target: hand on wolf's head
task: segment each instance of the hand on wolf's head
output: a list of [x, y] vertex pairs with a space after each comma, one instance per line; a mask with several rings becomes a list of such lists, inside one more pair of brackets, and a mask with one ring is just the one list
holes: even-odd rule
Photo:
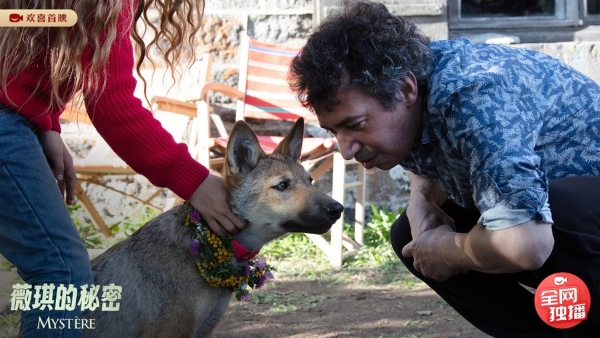
[[228, 234], [234, 234], [246, 227], [246, 222], [237, 217], [231, 210], [228, 201], [228, 194], [226, 190], [225, 184], [223, 179], [210, 173], [207, 177], [191, 196], [189, 200], [193, 207], [198, 211], [214, 233], [223, 238]]

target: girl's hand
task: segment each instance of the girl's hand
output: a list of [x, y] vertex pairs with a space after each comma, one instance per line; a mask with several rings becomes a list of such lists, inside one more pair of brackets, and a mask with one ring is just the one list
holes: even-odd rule
[[61, 193], [67, 204], [71, 205], [74, 201], [76, 180], [77, 179], [72, 157], [58, 132], [51, 130], [49, 131], [40, 133], [39, 138], [43, 146], [43, 149], [51, 169], [56, 179]]
[[237, 217], [232, 211], [228, 203], [228, 197], [225, 188], [225, 183], [223, 179], [210, 173], [208, 176], [192, 195], [189, 200], [193, 207], [198, 211], [214, 233], [218, 236], [223, 237], [229, 234], [234, 234], [246, 227], [246, 222]]

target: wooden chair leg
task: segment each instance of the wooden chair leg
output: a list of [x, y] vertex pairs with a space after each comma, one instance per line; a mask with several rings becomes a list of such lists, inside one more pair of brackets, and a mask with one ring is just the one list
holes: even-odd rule
[[[345, 168], [345, 161], [340, 153], [336, 152], [333, 156], [332, 188], [332, 198], [343, 204], [344, 200]], [[344, 218], [343, 212], [341, 216], [331, 229], [331, 248], [329, 254], [330, 258], [330, 262], [333, 267], [340, 267], [342, 264], [342, 241]]]
[[[343, 203], [346, 189], [356, 187], [357, 190], [355, 208], [354, 235], [354, 239], [343, 232], [344, 226], [343, 214], [337, 222], [331, 228], [329, 241], [320, 235], [306, 234], [329, 258], [332, 267], [340, 267], [345, 259], [357, 253], [364, 243], [365, 202], [366, 190], [366, 170], [357, 162], [345, 161], [340, 153], [335, 153], [329, 161], [333, 164], [332, 181], [332, 197], [339, 202]], [[348, 183], [345, 182], [346, 170], [346, 165], [356, 165], [356, 181]], [[317, 168], [318, 171], [323, 168]]]
[[78, 199], [91, 217], [91, 220], [95, 227], [103, 233], [107, 237], [111, 237], [111, 232], [109, 228], [94, 205], [93, 204], [86, 193], [83, 189], [81, 184], [82, 182], [81, 180], [77, 180], [76, 187], [76, 195]]
[[333, 156], [328, 156], [320, 163], [316, 166], [312, 168], [311, 169], [311, 177], [316, 181], [330, 168], [333, 166]]
[[[161, 212], [167, 210], [176, 205], [182, 202], [181, 198], [177, 197], [168, 200], [166, 206], [162, 208], [152, 203], [152, 200], [158, 196], [164, 189], [159, 188], [150, 196], [146, 199], [142, 199], [111, 187], [99, 182], [93, 178], [91, 179], [84, 178], [77, 180], [76, 189], [76, 194], [78, 199], [86, 211], [90, 215], [93, 225], [107, 237], [113, 236], [111, 230], [137, 213], [147, 206], [157, 210]], [[82, 182], [99, 186], [116, 192], [137, 202], [137, 206], [134, 208], [118, 222], [113, 224], [109, 227], [104, 220], [97, 209], [92, 202], [82, 186]]]
[[198, 156], [197, 160], [203, 165], [208, 168], [210, 168], [210, 146], [208, 142], [210, 135], [210, 130], [209, 107], [205, 101], [196, 101], [197, 109], [197, 115], [199, 123], [198, 130]]
[[360, 183], [357, 187], [357, 193], [355, 207], [355, 226], [354, 224], [355, 232], [355, 240], [361, 247], [364, 243], [365, 212], [366, 208], [365, 202], [366, 198], [366, 170], [360, 163], [356, 163], [357, 169], [357, 176], [356, 181]]

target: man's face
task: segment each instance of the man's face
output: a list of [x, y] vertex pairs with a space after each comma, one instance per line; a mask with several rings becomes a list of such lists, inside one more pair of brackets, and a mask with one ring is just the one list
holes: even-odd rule
[[320, 126], [334, 134], [339, 144], [342, 156], [347, 160], [354, 158], [368, 169], [375, 167], [385, 170], [391, 169], [407, 156], [411, 148], [417, 146], [420, 141], [422, 116], [421, 107], [421, 97], [416, 95], [416, 92], [405, 92], [403, 89], [404, 99], [390, 110], [386, 110], [377, 99], [364, 93], [360, 89], [340, 89], [337, 96], [340, 102], [331, 112], [324, 110], [316, 111]]

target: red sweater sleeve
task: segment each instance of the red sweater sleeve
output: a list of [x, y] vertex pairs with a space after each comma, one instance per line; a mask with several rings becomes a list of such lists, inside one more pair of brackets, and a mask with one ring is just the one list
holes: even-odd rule
[[60, 114], [54, 114], [52, 115], [51, 116], [51, 130], [58, 131], [56, 132], [61, 133]]
[[[99, 133], [116, 153], [121, 158], [137, 172], [145, 176], [156, 186], [167, 187], [182, 198], [188, 199], [209, 173], [207, 169], [192, 158], [186, 144], [177, 144], [171, 135], [161, 125], [134, 95], [136, 80], [133, 75], [134, 64], [133, 47], [130, 38], [131, 16], [125, 3], [119, 19], [119, 30], [118, 35], [112, 46], [107, 66], [107, 83], [100, 96], [94, 88], [84, 88], [84, 97], [87, 111]], [[87, 69], [91, 61], [92, 51], [89, 47], [82, 57], [83, 69]]]

